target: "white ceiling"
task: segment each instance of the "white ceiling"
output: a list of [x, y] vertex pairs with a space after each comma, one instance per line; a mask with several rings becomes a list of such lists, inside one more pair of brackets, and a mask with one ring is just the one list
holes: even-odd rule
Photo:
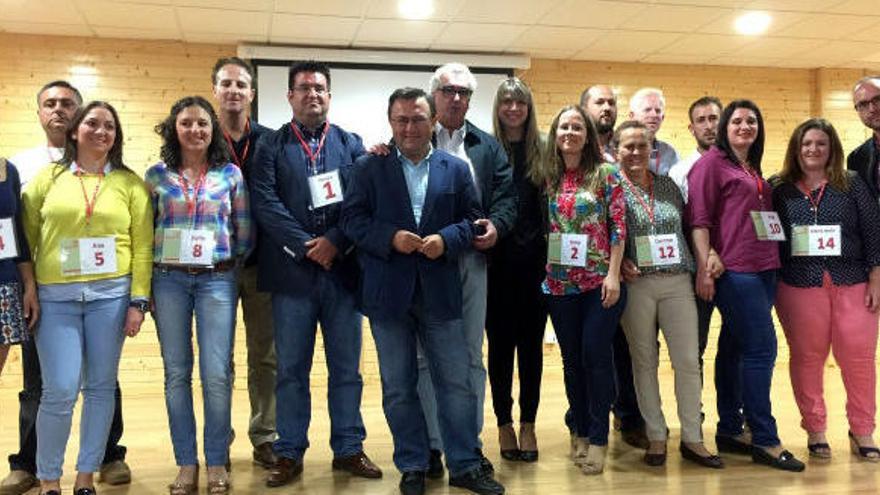
[[[0, 32], [175, 40], [236, 44], [240, 42], [326, 47], [452, 51], [526, 55], [542, 58], [662, 63], [773, 66], [780, 67], [880, 67], [880, 0], [435, 0], [434, 14], [425, 21], [408, 21], [398, 17], [397, 0], [0, 0]], [[768, 33], [760, 38], [734, 34], [733, 21], [741, 12], [751, 9], [767, 10], [774, 18]]]

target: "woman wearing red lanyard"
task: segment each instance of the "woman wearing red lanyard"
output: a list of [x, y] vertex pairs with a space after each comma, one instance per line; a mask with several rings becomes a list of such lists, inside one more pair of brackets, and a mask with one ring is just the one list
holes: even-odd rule
[[787, 240], [779, 246], [782, 266], [776, 306], [790, 349], [790, 371], [793, 390], [802, 418], [801, 426], [807, 431], [809, 454], [813, 458], [827, 459], [831, 457], [831, 449], [826, 436], [826, 411], [823, 396], [824, 365], [831, 349], [840, 369], [847, 395], [846, 407], [853, 453], [863, 460], [880, 462], [880, 453], [871, 437], [875, 426], [876, 367], [875, 358], [878, 335], [878, 308], [880, 304], [880, 209], [860, 176], [845, 171], [843, 150], [835, 129], [825, 119], [810, 119], [797, 127], [791, 137], [780, 177], [781, 183], [773, 191], [774, 205], [779, 214]]
[[122, 157], [123, 136], [116, 110], [106, 102], [90, 102], [78, 112], [69, 129], [64, 155], [58, 163], [44, 168], [24, 191], [23, 202], [25, 230], [34, 254], [38, 292], [42, 313], [35, 339], [40, 359], [43, 389], [37, 420], [37, 476], [41, 481], [41, 493], [57, 495], [73, 408], [81, 387], [83, 395], [80, 444], [74, 493], [78, 495], [94, 494], [93, 472], [97, 471], [101, 463], [114, 410], [114, 392], [124, 335], [135, 336], [140, 329], [149, 296], [151, 267], [152, 211], [143, 181], [124, 165]]
[[626, 202], [626, 223], [627, 237], [622, 270], [628, 286], [628, 301], [621, 320], [632, 358], [634, 381], [639, 407], [646, 424], [646, 431], [650, 444], [643, 460], [650, 466], [664, 465], [666, 458], [667, 425], [662, 412], [657, 372], [658, 368], [657, 323], [665, 336], [675, 374], [675, 392], [681, 426], [681, 456], [706, 467], [721, 468], [723, 464], [720, 458], [709, 453], [702, 441], [700, 402], [702, 385], [698, 357], [697, 315], [691, 278], [694, 263], [684, 235], [681, 216], [684, 204], [679, 190], [671, 178], [654, 174], [649, 168], [651, 134], [647, 127], [638, 121], [628, 121], [618, 126], [612, 141], [620, 164]]
[[[778, 217], [773, 211], [770, 185], [760, 176], [765, 134], [762, 116], [757, 106], [749, 100], [737, 100], [730, 103], [721, 114], [717, 143], [696, 163], [689, 176], [689, 201], [687, 207], [697, 265], [696, 294], [706, 300], [715, 298], [729, 333], [719, 339], [719, 353], [737, 353], [741, 360], [741, 369], [724, 374], [733, 377], [729, 382], [717, 380], [719, 421], [716, 433], [716, 445], [721, 452], [751, 455], [753, 462], [789, 471], [802, 471], [805, 465], [783, 448], [777, 434], [776, 422], [771, 412], [770, 391], [777, 346], [771, 311], [776, 289], [775, 271], [780, 267], [777, 240], [782, 240]], [[752, 438], [744, 432], [742, 411], [723, 398], [741, 395]], [[716, 280], [711, 274], [720, 272], [722, 265], [726, 271]]]
[[205, 418], [203, 440], [207, 468], [209, 493], [225, 493], [230, 487], [225, 466], [228, 460], [228, 443], [230, 438], [231, 378], [230, 364], [236, 317], [236, 269], [238, 260], [248, 252], [253, 242], [246, 190], [239, 167], [230, 162], [219, 122], [210, 104], [202, 97], [186, 97], [173, 104], [169, 116], [155, 128], [163, 139], [161, 162], [147, 170], [146, 178], [155, 211], [153, 298], [155, 305], [154, 315], [165, 369], [165, 395], [175, 459], [179, 467], [178, 476], [169, 487], [171, 495], [186, 495], [198, 491], [198, 460], [191, 384], [193, 361], [191, 321], [195, 314]]

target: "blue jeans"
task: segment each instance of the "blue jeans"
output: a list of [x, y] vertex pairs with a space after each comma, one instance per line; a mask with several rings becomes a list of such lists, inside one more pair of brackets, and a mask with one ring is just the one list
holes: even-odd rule
[[[484, 408], [487, 373], [483, 363], [483, 344], [485, 332], [488, 286], [487, 262], [485, 254], [472, 250], [463, 254], [459, 260], [459, 269], [461, 277], [463, 302], [461, 323], [465, 338], [465, 345], [461, 348], [467, 351], [469, 363], [469, 386], [476, 397], [477, 407], [475, 420], [477, 429], [477, 447], [481, 449], [482, 443], [479, 437], [484, 423]], [[423, 349], [419, 346], [418, 357], [419, 378], [418, 389], [428, 427], [431, 449], [443, 450], [442, 437], [439, 426], [437, 405], [435, 399], [436, 395], [429, 372], [429, 364], [425, 358]]]
[[[736, 390], [736, 379], [741, 380], [742, 398], [747, 420], [752, 432], [752, 444], [761, 447], [779, 446], [776, 423], [771, 411], [770, 390], [777, 349], [776, 335], [770, 311], [774, 301], [776, 286], [775, 272], [771, 270], [755, 273], [734, 272], [729, 270], [716, 281], [716, 301], [725, 324], [719, 344], [719, 354], [730, 364], [741, 358], [741, 372], [728, 374], [726, 390]], [[718, 405], [720, 418], [717, 435], [734, 435], [742, 432], [741, 413], [735, 409], [735, 400], [722, 400], [720, 392]], [[729, 364], [726, 369], [735, 369], [737, 365]]]
[[192, 320], [195, 314], [197, 340], [199, 348], [199, 367], [204, 407], [204, 420], [203, 437], [205, 461], [208, 466], [222, 466], [228, 461], [228, 443], [231, 427], [231, 368], [230, 364], [237, 306], [235, 270], [194, 275], [179, 271], [157, 268], [153, 270], [152, 291], [156, 309], [154, 314], [165, 371], [165, 399], [176, 463], [180, 466], [198, 464], [195, 415], [193, 409], [192, 378], [193, 367]]
[[478, 446], [477, 425], [475, 419], [478, 402], [471, 386], [468, 354], [464, 352], [466, 341], [461, 320], [434, 320], [427, 316], [420, 302], [420, 290], [417, 289], [414, 304], [403, 318], [384, 320], [371, 319], [371, 326], [378, 354], [383, 394], [383, 408], [393, 437], [395, 466], [402, 472], [425, 471], [428, 467], [430, 443], [418, 382], [417, 343], [421, 344], [435, 395], [432, 399], [437, 406], [440, 433], [450, 474], [456, 476], [478, 468], [480, 460], [475, 451]]
[[96, 472], [103, 458], [115, 406], [114, 399], [119, 360], [124, 339], [123, 327], [129, 300], [128, 296], [84, 302], [80, 301], [60, 302], [42, 301], [39, 328], [35, 336], [43, 382], [43, 391], [37, 415], [37, 477], [42, 480], [53, 480], [61, 478], [64, 454], [69, 436], [73, 409], [81, 387], [83, 396], [83, 406], [80, 425], [80, 450], [76, 468], [78, 472]]
[[622, 313], [626, 303], [626, 288], [621, 285], [621, 295], [615, 305], [606, 309], [601, 306], [601, 287], [581, 294], [548, 297], [550, 316], [560, 347], [569, 406], [573, 414], [574, 432], [580, 437], [588, 438], [593, 445], [606, 445], [608, 441], [609, 415], [612, 403], [615, 397], [614, 366], [612, 355], [612, 342]]
[[362, 340], [362, 317], [356, 307], [355, 296], [331, 273], [323, 272], [318, 275], [317, 283], [308, 295], [298, 296], [282, 293], [272, 293], [272, 303], [277, 364], [276, 389], [276, 425], [278, 436], [272, 447], [276, 455], [291, 459], [301, 459], [309, 445], [308, 432], [311, 416], [310, 375], [314, 351], [317, 324], [320, 323], [328, 372], [328, 409], [331, 422], [330, 445], [335, 457], [345, 457], [361, 452], [366, 434], [360, 411], [363, 383], [359, 370]]

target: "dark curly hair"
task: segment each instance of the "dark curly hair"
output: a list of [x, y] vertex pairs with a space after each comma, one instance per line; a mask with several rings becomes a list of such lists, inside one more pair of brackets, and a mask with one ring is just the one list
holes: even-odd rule
[[161, 122], [155, 126], [155, 131], [162, 139], [163, 143], [160, 150], [160, 158], [166, 165], [174, 170], [179, 170], [182, 163], [182, 159], [179, 139], [176, 128], [176, 121], [179, 114], [185, 109], [192, 106], [196, 106], [205, 110], [210, 117], [212, 130], [211, 141], [207, 150], [207, 161], [210, 168], [223, 166], [228, 163], [230, 159], [228, 150], [217, 115], [209, 102], [201, 96], [189, 96], [180, 99], [172, 105], [169, 115]]
[[62, 157], [57, 163], [62, 166], [61, 171], [67, 168], [76, 160], [78, 151], [78, 143], [74, 138], [78, 128], [89, 113], [96, 108], [101, 108], [106, 110], [112, 115], [116, 127], [115, 132], [115, 139], [108, 153], [108, 162], [112, 169], [119, 169], [131, 171], [124, 163], [122, 150], [124, 139], [121, 123], [117, 112], [112, 105], [104, 101], [92, 101], [77, 110], [77, 111], [67, 130], [67, 138], [65, 141], [64, 153]]

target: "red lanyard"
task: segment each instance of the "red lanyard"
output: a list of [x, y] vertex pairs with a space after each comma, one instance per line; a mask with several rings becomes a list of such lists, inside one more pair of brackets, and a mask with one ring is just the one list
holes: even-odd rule
[[757, 173], [757, 172], [748, 167], [744, 164], [740, 164], [741, 168], [751, 177], [755, 180], [756, 186], [758, 193], [758, 198], [761, 204], [762, 209], [764, 205], [763, 194], [763, 181], [761, 177]]
[[817, 217], [819, 207], [827, 185], [827, 180], [822, 184], [817, 197], [814, 202], [811, 192], [804, 182], [802, 181], [798, 183], [798, 187], [804, 194], [806, 198], [811, 204], [814, 215], [814, 217]]
[[323, 128], [322, 135], [317, 148], [313, 153], [309, 144], [307, 142], [298, 127], [292, 121], [290, 125], [292, 130], [298, 139], [303, 149], [310, 161], [310, 166], [313, 170], [322, 149], [323, 148], [328, 131], [329, 123], [325, 121]]
[[649, 220], [652, 225], [654, 224], [655, 216], [654, 207], [655, 203], [654, 188], [654, 180], [648, 171], [650, 180], [648, 189], [649, 195], [649, 203], [645, 202], [639, 189], [638, 191], [635, 185], [630, 180], [624, 172], [621, 175], [648, 216]]
[[96, 184], [90, 201], [88, 196], [83, 178], [85, 171], [77, 164], [75, 174], [78, 178], [80, 182], [85, 203], [86, 223], [90, 223], [90, 220], [93, 215], [100, 186], [104, 176], [103, 169], [98, 175], [98, 180]]
[[235, 150], [234, 144], [229, 133], [223, 130], [223, 135], [228, 145], [231, 156], [233, 160], [240, 170], [243, 170], [244, 163], [248, 155], [250, 143], [250, 130], [249, 119], [245, 125], [244, 135], [246, 138], [245, 146], [241, 157], [238, 156]]
[[206, 180], [206, 172], [202, 171], [198, 179], [194, 188], [194, 196], [190, 200], [188, 182], [182, 170], [179, 173], [179, 185], [183, 193], [185, 201], [187, 205], [188, 216], [192, 219], [197, 211], [197, 205], [200, 191], [204, 187]]

